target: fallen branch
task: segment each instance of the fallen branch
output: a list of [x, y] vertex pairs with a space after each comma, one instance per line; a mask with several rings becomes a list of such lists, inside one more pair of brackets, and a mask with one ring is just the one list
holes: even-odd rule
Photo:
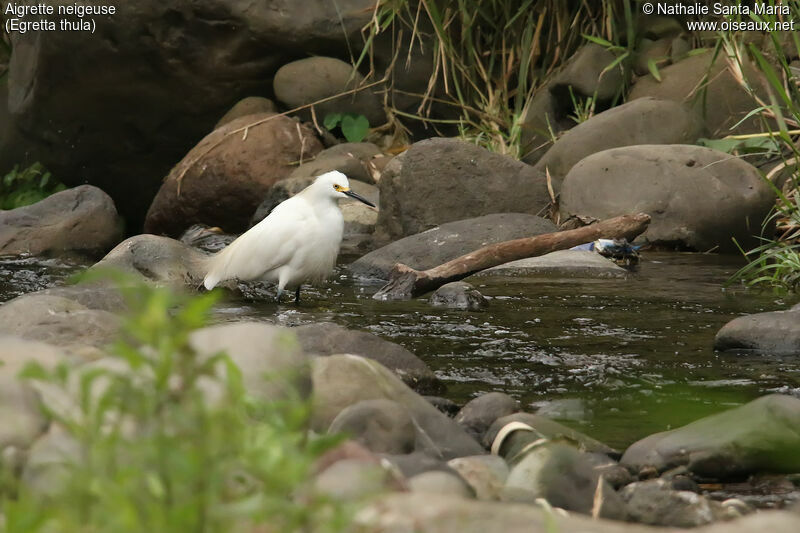
[[419, 271], [400, 263], [396, 264], [391, 271], [389, 281], [372, 297], [379, 300], [403, 300], [413, 298], [434, 290], [447, 283], [460, 280], [482, 270], [512, 261], [546, 254], [555, 251], [565, 249], [601, 238], [617, 239], [624, 238], [631, 241], [646, 230], [651, 220], [649, 215], [642, 213], [632, 215], [624, 215], [572, 230], [551, 233], [508, 241], [486, 246], [433, 268], [423, 271]]

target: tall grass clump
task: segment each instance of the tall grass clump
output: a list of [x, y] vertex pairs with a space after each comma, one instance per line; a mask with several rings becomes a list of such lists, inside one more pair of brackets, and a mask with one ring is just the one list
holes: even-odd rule
[[308, 438], [309, 405], [304, 399], [289, 397], [269, 402], [255, 398], [245, 390], [240, 369], [223, 353], [201, 358], [190, 348], [189, 334], [206, 323], [217, 294], [189, 296], [122, 278], [123, 292], [130, 311], [119, 338], [102, 363], [47, 368], [31, 364], [22, 376], [57, 398], [71, 398], [70, 402], [46, 402], [52, 425], [75, 452], [37, 483], [29, 484], [4, 471], [0, 528], [3, 533], [72, 532], [114, 533], [141, 532], [172, 533], [341, 531], [347, 516], [343, 509], [306, 490], [311, 465], [330, 442]]
[[[384, 0], [378, 3], [373, 21], [367, 28], [366, 45], [358, 63], [368, 58], [376, 38], [383, 34], [392, 35], [396, 62], [410, 61], [414, 54], [429, 54], [433, 59], [433, 73], [424, 94], [406, 95], [419, 98], [419, 106], [413, 114], [394, 108], [394, 113], [402, 119], [419, 120], [432, 124], [456, 124], [463, 136], [497, 152], [519, 157], [522, 121], [533, 94], [586, 40], [586, 36], [593, 36], [605, 43], [634, 42], [630, 0], [602, 0], [594, 2], [555, 0]], [[453, 118], [435, 118], [432, 109], [437, 106], [446, 115]], [[389, 93], [393, 91], [391, 78]]]
[[[763, 134], [747, 136], [768, 138], [777, 142], [780, 148], [780, 158], [766, 171], [765, 178], [774, 189], [777, 199], [774, 210], [763, 224], [762, 244], [751, 250], [742, 250], [749, 263], [733, 276], [749, 285], [770, 285], [796, 291], [800, 286], [800, 157], [800, 70], [792, 65], [792, 61], [800, 56], [800, 36], [795, 32], [774, 31], [766, 35], [765, 44], [761, 46], [752, 43], [744, 45], [738, 35], [721, 33], [720, 41], [740, 68], [747, 53], [757, 65], [757, 79], [742, 79], [742, 85], [749, 90], [757, 104], [751, 114], [761, 115], [768, 131]], [[800, 20], [800, 2], [787, 2], [791, 11], [791, 15], [749, 15], [753, 20], [766, 22]], [[760, 88], [767, 97], [759, 96], [756, 86]]]

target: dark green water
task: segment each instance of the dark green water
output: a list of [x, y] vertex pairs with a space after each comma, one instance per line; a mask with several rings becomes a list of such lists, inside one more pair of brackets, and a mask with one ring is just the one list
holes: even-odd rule
[[[578, 400], [564, 422], [620, 449], [648, 434], [678, 426], [773, 391], [800, 396], [800, 358], [713, 353], [713, 336], [728, 320], [742, 314], [786, 308], [799, 300], [795, 297], [783, 298], [769, 292], [723, 289], [722, 285], [740, 265], [740, 258], [697, 254], [646, 254], [638, 272], [623, 280], [480, 278], [471, 280], [491, 301], [488, 311], [476, 313], [440, 310], [429, 306], [426, 299], [404, 302], [380, 302], [370, 299], [380, 284], [357, 284], [342, 274], [323, 287], [304, 290], [301, 305], [272, 303], [271, 292], [255, 288], [248, 297], [232, 296], [220, 306], [221, 319], [251, 317], [290, 326], [325, 320], [365, 330], [403, 345], [427, 362], [448, 387], [447, 397], [461, 404], [484, 392], [503, 391], [515, 396], [529, 411], [555, 400]], [[6, 269], [0, 268], [0, 300], [17, 295], [9, 288]]]

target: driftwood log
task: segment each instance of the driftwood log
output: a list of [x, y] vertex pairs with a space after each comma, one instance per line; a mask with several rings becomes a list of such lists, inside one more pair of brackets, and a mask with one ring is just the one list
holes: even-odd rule
[[513, 240], [486, 246], [433, 268], [423, 271], [416, 270], [399, 262], [391, 270], [389, 281], [372, 297], [379, 300], [405, 300], [430, 292], [447, 283], [460, 280], [482, 270], [512, 261], [546, 254], [555, 251], [569, 248], [601, 238], [616, 239], [624, 238], [631, 241], [646, 230], [651, 220], [649, 215], [643, 213], [621, 216], [605, 220], [580, 228]]

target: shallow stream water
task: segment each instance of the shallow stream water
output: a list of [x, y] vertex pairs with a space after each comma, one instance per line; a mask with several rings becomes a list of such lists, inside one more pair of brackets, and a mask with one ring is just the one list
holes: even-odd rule
[[[638, 270], [626, 279], [473, 278], [469, 280], [491, 301], [487, 311], [472, 313], [431, 308], [425, 298], [407, 302], [377, 302], [370, 298], [381, 284], [353, 281], [341, 270], [326, 286], [304, 289], [301, 305], [274, 303], [272, 289], [253, 288], [244, 296], [231, 295], [219, 306], [220, 320], [249, 317], [291, 326], [318, 321], [329, 321], [370, 332], [405, 346], [424, 360], [447, 385], [446, 397], [460, 404], [484, 392], [504, 391], [518, 399], [526, 410], [549, 409], [549, 415], [619, 449], [650, 433], [670, 429], [774, 391], [800, 396], [800, 358], [715, 353], [712, 348], [714, 335], [722, 325], [738, 315], [787, 308], [800, 299], [722, 285], [741, 264], [739, 257], [678, 253], [645, 255]], [[78, 264], [30, 260], [0, 260], [0, 301], [53, 284], [77, 268]]]

